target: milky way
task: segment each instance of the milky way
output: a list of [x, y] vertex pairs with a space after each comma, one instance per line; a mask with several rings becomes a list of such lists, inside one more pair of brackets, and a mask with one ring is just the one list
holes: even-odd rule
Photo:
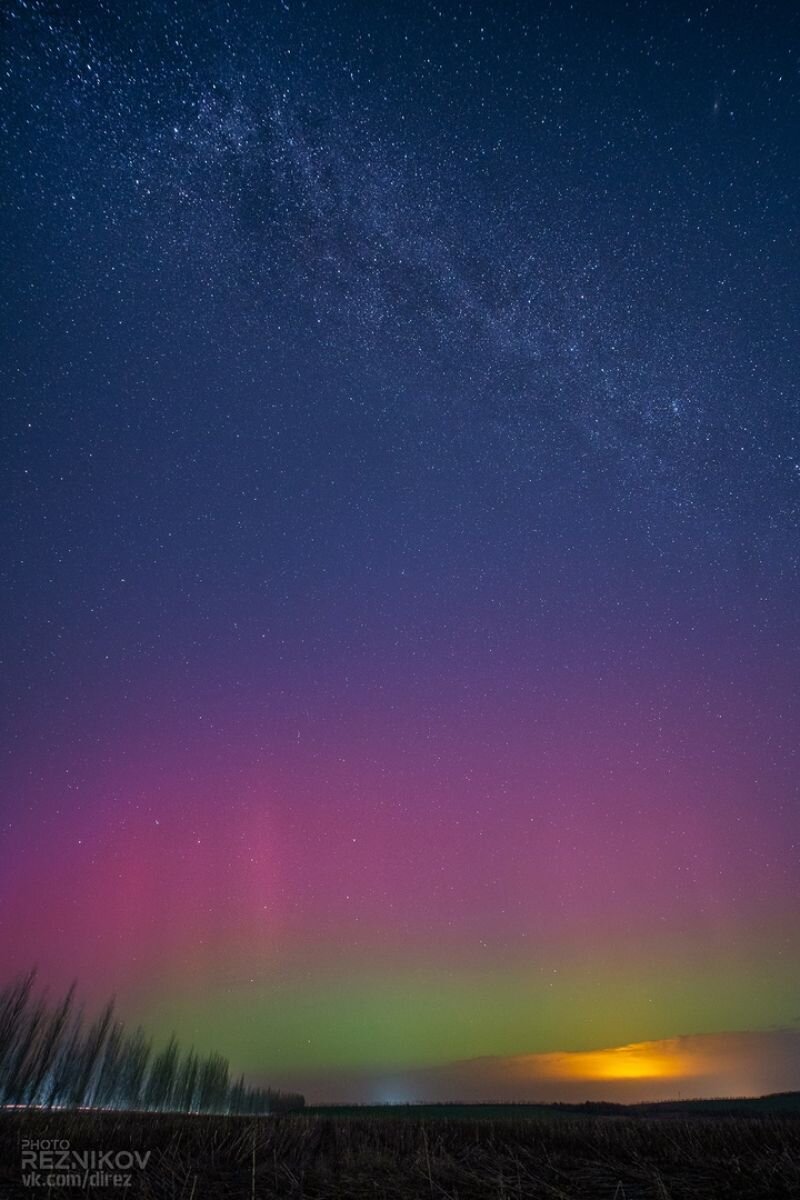
[[3, 298], [4, 465], [3, 796], [0, 963], [7, 974], [36, 962], [48, 982], [77, 977], [93, 996], [116, 990], [130, 1013], [160, 1030], [173, 1022], [254, 1073], [409, 1068], [483, 1055], [527, 1055], [790, 1024], [797, 1016], [798, 491], [796, 181], [797, 17], [778, 4], [745, 14], [723, 6], [334, 4], [11, 3], [3, 4], [3, 236], [9, 264]]

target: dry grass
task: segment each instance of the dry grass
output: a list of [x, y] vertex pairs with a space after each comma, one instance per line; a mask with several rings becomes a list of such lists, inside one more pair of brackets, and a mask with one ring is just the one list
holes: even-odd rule
[[[736, 1197], [757, 1200], [796, 1200], [800, 1195], [800, 1120], [789, 1118], [721, 1118], [536, 1117], [525, 1119], [377, 1119], [373, 1117], [297, 1116], [277, 1118], [179, 1116], [175, 1115], [31, 1111], [0, 1114], [0, 1196], [111, 1196], [152, 1200], [250, 1200], [267, 1197], [360, 1200], [496, 1200], [724, 1200]], [[32, 1191], [21, 1184], [20, 1151], [21, 1138], [68, 1138], [73, 1149], [152, 1151], [149, 1164], [125, 1190], [81, 1188]]]

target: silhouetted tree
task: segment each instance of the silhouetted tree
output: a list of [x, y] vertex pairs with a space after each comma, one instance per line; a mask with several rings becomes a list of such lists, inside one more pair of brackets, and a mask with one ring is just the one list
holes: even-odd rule
[[170, 1109], [175, 1088], [179, 1057], [179, 1046], [173, 1034], [164, 1048], [158, 1052], [153, 1060], [145, 1091], [145, 1107], [162, 1111]]
[[82, 1010], [74, 1008], [75, 984], [53, 1008], [32, 994], [36, 973], [32, 971], [0, 990], [0, 1104], [15, 1104], [76, 1107], [98, 1105], [109, 1108], [218, 1113], [253, 1113], [284, 1112], [304, 1106], [303, 1096], [247, 1087], [242, 1076], [231, 1084], [228, 1061], [216, 1052], [201, 1060], [193, 1048], [183, 1055], [174, 1034], [156, 1055], [140, 1027], [129, 1035], [120, 1021], [114, 1019], [114, 1006], [111, 1000], [86, 1028]]
[[114, 1021], [110, 1028], [105, 1043], [104, 1051], [95, 1082], [93, 1103], [100, 1107], [114, 1107], [122, 1069], [122, 1058], [124, 1046], [124, 1027], [120, 1021]]
[[76, 985], [73, 983], [61, 1001], [47, 1020], [39, 1039], [35, 1055], [32, 1061], [26, 1099], [28, 1103], [40, 1103], [49, 1101], [48, 1079], [52, 1076], [69, 1026]]
[[9, 1052], [3, 1088], [3, 1102], [13, 1104], [26, 1104], [29, 1087], [29, 1081], [35, 1069], [37, 1046], [47, 1020], [47, 1013], [42, 1001], [27, 1003], [21, 1014], [16, 1030], [16, 1042]]
[[68, 1105], [75, 1085], [75, 1080], [80, 1070], [80, 1055], [82, 1040], [83, 1010], [73, 1011], [65, 1026], [49, 1078], [49, 1086], [43, 1099], [43, 1103], [50, 1107]]
[[175, 1099], [176, 1107], [181, 1111], [190, 1112], [194, 1111], [197, 1087], [199, 1060], [193, 1049], [190, 1049], [185, 1056], [179, 1068]]
[[74, 1072], [69, 1093], [69, 1102], [73, 1107], [91, 1104], [94, 1079], [100, 1064], [107, 1036], [113, 1024], [113, 1000], [106, 1005], [97, 1018], [91, 1025], [78, 1047]]
[[217, 1112], [224, 1111], [227, 1102], [229, 1086], [229, 1070], [227, 1061], [220, 1055], [213, 1053], [200, 1063], [198, 1078], [197, 1110], [201, 1112]]
[[4, 988], [0, 994], [0, 1100], [6, 1101], [6, 1090], [11, 1070], [18, 1054], [23, 1027], [30, 1002], [32, 990], [35, 979], [35, 970], [31, 970], [24, 976]]
[[115, 1107], [130, 1109], [144, 1107], [144, 1090], [148, 1064], [153, 1049], [140, 1026], [135, 1031], [124, 1039], [120, 1057], [120, 1065], [115, 1093]]

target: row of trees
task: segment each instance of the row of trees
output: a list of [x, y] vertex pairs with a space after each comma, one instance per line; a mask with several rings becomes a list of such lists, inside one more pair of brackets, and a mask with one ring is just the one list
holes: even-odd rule
[[303, 1107], [304, 1099], [301, 1095], [245, 1086], [244, 1077], [231, 1081], [228, 1061], [215, 1052], [201, 1058], [192, 1048], [184, 1052], [173, 1035], [162, 1049], [155, 1049], [140, 1027], [129, 1033], [115, 1015], [113, 1000], [92, 1020], [87, 1019], [82, 1008], [76, 1005], [74, 984], [55, 1006], [34, 992], [35, 974], [33, 970], [0, 991], [0, 1104], [51, 1107], [94, 1107], [116, 1109], [218, 1113], [280, 1113]]

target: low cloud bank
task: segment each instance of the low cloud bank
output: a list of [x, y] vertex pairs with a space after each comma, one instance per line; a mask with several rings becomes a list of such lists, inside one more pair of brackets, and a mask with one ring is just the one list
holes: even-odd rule
[[666, 1099], [723, 1096], [749, 1096], [800, 1089], [800, 1029], [694, 1035], [579, 1052], [562, 1052], [480, 1058], [398, 1073], [335, 1073], [296, 1080], [311, 1102], [392, 1103], [455, 1101], [469, 1102], [492, 1101], [498, 1102], [607, 1100], [628, 1103]]

